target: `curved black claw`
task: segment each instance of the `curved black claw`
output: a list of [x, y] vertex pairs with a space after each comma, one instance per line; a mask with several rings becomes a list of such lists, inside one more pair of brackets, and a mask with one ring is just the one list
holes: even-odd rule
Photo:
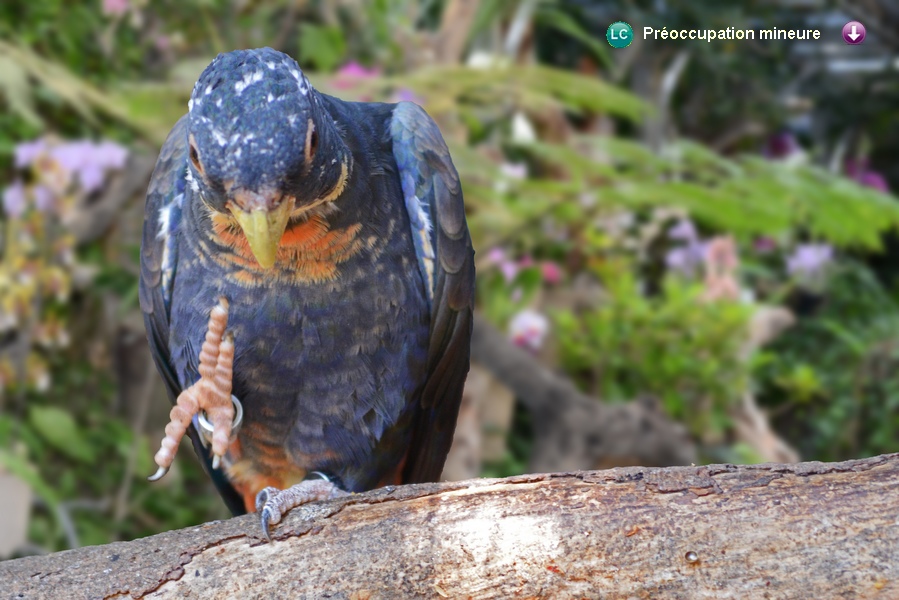
[[263, 534], [268, 542], [271, 543], [271, 538], [269, 528], [269, 522], [271, 518], [271, 510], [267, 507], [261, 511], [261, 526]]

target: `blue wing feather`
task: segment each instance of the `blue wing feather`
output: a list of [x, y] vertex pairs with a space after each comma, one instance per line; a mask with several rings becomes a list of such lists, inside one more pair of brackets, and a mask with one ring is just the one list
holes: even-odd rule
[[174, 188], [173, 193], [158, 211], [157, 216], [159, 223], [159, 230], [156, 237], [162, 242], [162, 257], [160, 265], [161, 273], [161, 291], [166, 312], [170, 314], [174, 280], [177, 269], [178, 256], [177, 231], [181, 223], [185, 181], [184, 177], [177, 177]]
[[[166, 386], [170, 399], [174, 403], [181, 389], [171, 358], [169, 345], [171, 305], [178, 260], [178, 230], [182, 223], [182, 209], [188, 181], [187, 176], [187, 120], [186, 115], [176, 123], [163, 146], [148, 188], [141, 248], [141, 269], [139, 287], [139, 298], [152, 356]], [[221, 470], [212, 470], [210, 454], [204, 448], [204, 440], [197, 433], [195, 424], [187, 429], [194, 449], [228, 507], [235, 514], [244, 514], [243, 501], [227, 480]]]
[[427, 381], [419, 399], [420, 407], [404, 474], [403, 482], [434, 481], [439, 477], [451, 443], [469, 362], [474, 295], [474, 254], [466, 222], [461, 186], [447, 147], [436, 124], [420, 106], [402, 101], [394, 109], [390, 125], [390, 133], [419, 266], [427, 286], [431, 312]]
[[401, 103], [396, 107], [391, 124], [391, 134], [394, 140], [393, 151], [399, 170], [401, 183], [405, 204], [410, 220], [411, 232], [420, 271], [427, 287], [427, 296], [429, 304], [433, 303], [435, 289], [434, 262], [436, 258], [432, 212], [433, 208], [430, 201], [432, 183], [427, 176], [428, 171], [420, 168], [421, 157], [417, 152], [417, 148], [410, 136], [409, 120], [417, 117], [413, 112], [416, 108], [423, 113], [415, 104], [413, 109], [403, 106], [409, 103]]

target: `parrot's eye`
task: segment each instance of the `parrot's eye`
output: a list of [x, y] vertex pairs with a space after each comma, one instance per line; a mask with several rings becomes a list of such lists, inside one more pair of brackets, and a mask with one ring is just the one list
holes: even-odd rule
[[310, 159], [313, 158], [316, 152], [318, 144], [318, 133], [314, 130], [311, 135], [310, 146]]
[[203, 174], [204, 170], [200, 162], [198, 153], [194, 144], [191, 142], [189, 146], [189, 155], [191, 162], [197, 171], [201, 174]]
[[318, 146], [319, 137], [312, 120], [310, 119], [307, 126], [307, 134], [305, 147], [306, 163], [309, 164], [314, 157]]

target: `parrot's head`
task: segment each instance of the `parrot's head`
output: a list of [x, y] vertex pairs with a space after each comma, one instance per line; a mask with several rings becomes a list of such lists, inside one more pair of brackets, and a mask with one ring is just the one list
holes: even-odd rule
[[273, 267], [281, 238], [291, 218], [299, 218], [311, 208], [335, 199], [340, 193], [348, 177], [350, 153], [324, 107], [320, 96], [311, 86], [295, 61], [283, 53], [266, 48], [220, 54], [203, 72], [193, 90], [189, 104], [189, 158], [188, 175], [202, 202], [212, 210], [233, 216], [243, 231], [258, 263], [265, 268]]

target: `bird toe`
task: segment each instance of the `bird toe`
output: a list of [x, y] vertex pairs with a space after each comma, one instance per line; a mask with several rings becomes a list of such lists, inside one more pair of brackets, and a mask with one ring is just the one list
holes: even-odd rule
[[263, 536], [270, 542], [270, 526], [278, 524], [284, 514], [293, 508], [309, 503], [343, 496], [349, 494], [330, 481], [318, 479], [314, 480], [305, 480], [285, 490], [269, 487], [265, 488], [258, 493], [256, 499], [256, 509], [260, 514], [260, 518]]

